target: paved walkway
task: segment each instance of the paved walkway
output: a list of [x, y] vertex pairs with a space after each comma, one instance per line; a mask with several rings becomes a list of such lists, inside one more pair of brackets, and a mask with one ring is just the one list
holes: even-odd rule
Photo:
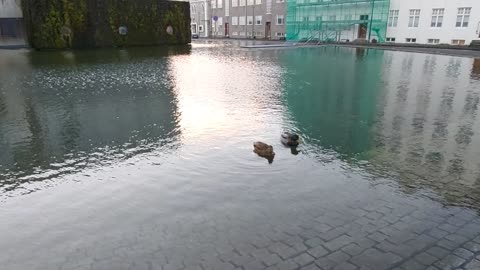
[[[263, 45], [270, 45], [274, 50], [283, 47], [292, 47], [292, 45], [296, 45], [299, 47], [331, 46], [333, 46], [363, 48], [367, 48], [383, 50], [400, 51], [420, 53], [434, 54], [454, 56], [465, 57], [480, 58], [480, 50], [472, 50], [468, 48], [453, 48], [453, 46], [449, 48], [436, 47], [406, 46], [385, 45], [381, 46], [376, 45], [348, 44], [344, 43], [330, 44], [321, 43], [321, 44], [314, 43], [288, 42], [276, 40], [263, 40], [241, 39], [231, 39], [220, 38], [216, 39], [206, 39], [192, 40], [193, 43], [197, 43], [212, 42], [216, 43], [229, 42], [237, 42], [243, 46], [249, 47], [257, 49], [262, 48], [269, 48], [268, 46]], [[287, 44], [287, 46], [279, 46], [282, 44]]]
[[480, 58], [480, 50], [471, 50], [467, 48], [463, 49], [459, 48], [458, 49], [444, 48], [427, 48], [419, 47], [397, 46], [378, 46], [360, 45], [356, 45], [336, 44], [334, 45], [328, 45], [331, 46], [358, 47], [361, 48], [368, 48], [384, 50], [400, 51], [420, 53], [434, 54], [465, 57]]
[[0, 49], [13, 49], [26, 48], [28, 47], [24, 39], [4, 39], [0, 38]]
[[[191, 186], [181, 199], [165, 191], [168, 187], [154, 189], [152, 184], [129, 184], [126, 192], [115, 192], [115, 196], [105, 198], [111, 191], [98, 189], [88, 197], [93, 201], [80, 208], [79, 202], [84, 193], [93, 191], [89, 189], [61, 195], [73, 201], [78, 208], [72, 216], [70, 205], [33, 204], [27, 209], [19, 205], [26, 220], [35, 220], [36, 226], [30, 237], [17, 237], [13, 228], [21, 229], [23, 221], [19, 219], [17, 224], [10, 224], [19, 217], [17, 211], [3, 212], [4, 222], [12, 234], [2, 236], [0, 260], [3, 269], [90, 269], [101, 270], [114, 269], [157, 270], [186, 269], [250, 270], [263, 269], [313, 269], [364, 270], [465, 269], [480, 270], [480, 219], [474, 210], [457, 207], [448, 207], [417, 194], [407, 195], [388, 184], [345, 179], [337, 174], [327, 181], [329, 173], [310, 172], [320, 180], [313, 185], [306, 180], [298, 179], [271, 183], [257, 178], [249, 189], [240, 189], [233, 183], [200, 187]], [[155, 201], [145, 201], [150, 192], [158, 195]], [[115, 225], [105, 228], [106, 220], [115, 220]], [[71, 232], [80, 232], [83, 237], [72, 236]]]

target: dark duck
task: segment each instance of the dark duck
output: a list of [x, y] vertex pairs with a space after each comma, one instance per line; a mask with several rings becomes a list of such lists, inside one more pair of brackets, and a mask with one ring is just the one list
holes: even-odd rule
[[281, 142], [286, 146], [294, 147], [299, 145], [299, 139], [300, 139], [298, 135], [289, 133], [283, 133], [281, 136]]

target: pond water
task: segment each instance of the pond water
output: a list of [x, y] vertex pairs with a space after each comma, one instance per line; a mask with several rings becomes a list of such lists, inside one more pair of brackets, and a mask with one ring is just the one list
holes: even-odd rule
[[[385, 219], [400, 211], [398, 218], [417, 218], [426, 229], [421, 231], [412, 230], [417, 237], [442, 225], [453, 215], [469, 216], [457, 229], [480, 224], [476, 212], [480, 203], [480, 121], [477, 116], [480, 102], [480, 59], [376, 50], [332, 47], [315, 47], [272, 49], [241, 49], [238, 42], [216, 42], [198, 41], [190, 47], [58, 52], [0, 51], [0, 250], [0, 264], [12, 269], [157, 269], [155, 265], [174, 268], [197, 266], [209, 269], [246, 266], [254, 260], [232, 259], [241, 256], [258, 259], [251, 250], [268, 249], [268, 256], [279, 255], [279, 263], [287, 263], [294, 254], [282, 256], [294, 237], [308, 249], [312, 229], [322, 216], [325, 230], [315, 229], [328, 253], [335, 251], [322, 236], [338, 226], [365, 226], [359, 220], [377, 210]], [[276, 155], [272, 163], [254, 154], [252, 144], [255, 140], [273, 144]], [[284, 130], [300, 134], [302, 142], [296, 151], [282, 146], [279, 136]], [[374, 250], [395, 254], [394, 266], [411, 257], [387, 249], [381, 239]], [[359, 266], [375, 266], [348, 253], [344, 261]], [[417, 214], [445, 218], [427, 225]], [[386, 227], [375, 221], [371, 233]], [[258, 268], [269, 266], [263, 254]], [[360, 229], [348, 237], [365, 236]], [[464, 242], [478, 236], [472, 232]]]

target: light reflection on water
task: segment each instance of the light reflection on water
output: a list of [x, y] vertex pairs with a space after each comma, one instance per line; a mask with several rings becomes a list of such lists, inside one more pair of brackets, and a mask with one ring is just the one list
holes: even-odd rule
[[[281, 174], [294, 178], [303, 175], [303, 170], [320, 169], [328, 163], [341, 163], [346, 175], [364, 175], [373, 182], [387, 179], [397, 184], [407, 193], [422, 191], [453, 204], [476, 206], [480, 197], [480, 164], [476, 158], [480, 153], [479, 122], [477, 118], [480, 89], [478, 60], [443, 56], [344, 48], [320, 48], [274, 49], [250, 51], [227, 43], [199, 43], [188, 48], [109, 50], [76, 52], [46, 53], [18, 51], [0, 52], [0, 179], [1, 197], [14, 196], [60, 183], [71, 175], [75, 181], [87, 181], [98, 170], [115, 166], [126, 168], [135, 167], [138, 162], [147, 160], [154, 168], [151, 173], [169, 177], [173, 181], [185, 178], [214, 180], [224, 174], [234, 177], [247, 174], [258, 178]], [[286, 129], [301, 133], [304, 142], [297, 157], [279, 144], [279, 134]], [[252, 141], [263, 140], [274, 145], [277, 155], [272, 165], [252, 154]], [[163, 166], [171, 161], [173, 166]]]

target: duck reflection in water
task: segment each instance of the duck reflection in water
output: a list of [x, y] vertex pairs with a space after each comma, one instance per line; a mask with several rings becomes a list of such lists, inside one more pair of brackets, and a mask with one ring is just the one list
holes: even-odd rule
[[297, 146], [292, 146], [291, 148], [290, 146], [291, 152], [291, 154], [293, 155], [297, 155], [301, 152], [299, 150], [298, 152]]

